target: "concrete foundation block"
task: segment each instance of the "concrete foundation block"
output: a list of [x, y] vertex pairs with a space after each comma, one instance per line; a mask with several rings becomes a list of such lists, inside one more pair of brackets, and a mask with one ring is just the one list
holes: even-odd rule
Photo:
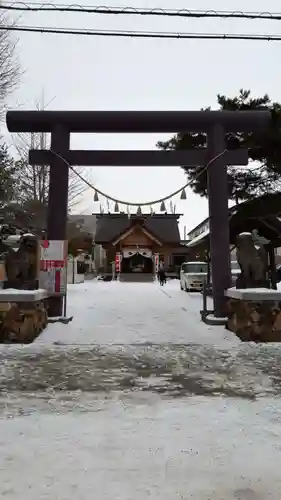
[[230, 289], [225, 293], [229, 298], [227, 305], [227, 310], [228, 314], [226, 328], [236, 334], [242, 341], [249, 342], [281, 342], [281, 293], [274, 290], [261, 289], [253, 290], [249, 289], [245, 290], [240, 290]]
[[1, 296], [0, 298], [0, 343], [21, 343], [23, 344], [32, 343], [46, 327], [48, 323], [48, 316], [46, 308], [45, 300], [35, 300], [19, 302], [1, 302]]

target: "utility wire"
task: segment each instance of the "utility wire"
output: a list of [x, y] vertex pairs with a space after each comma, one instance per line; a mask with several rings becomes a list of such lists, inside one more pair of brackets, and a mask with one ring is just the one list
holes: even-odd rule
[[211, 10], [169, 9], [153, 8], [149, 9], [134, 7], [120, 7], [100, 6], [70, 5], [50, 3], [18, 2], [2, 2], [0, 6], [0, 10], [40, 12], [50, 12], [54, 11], [59, 12], [69, 12], [98, 14], [113, 15], [131, 15], [154, 16], [179, 17], [188, 18], [225, 18], [250, 19], [281, 20], [281, 13], [275, 12], [252, 12]]
[[162, 32], [139, 31], [105, 30], [97, 30], [75, 29], [60, 28], [32, 26], [25, 26], [5, 25], [0, 27], [0, 31], [7, 31], [26, 32], [48, 34], [75, 35], [84, 36], [120, 37], [125, 38], [159, 39], [201, 39], [224, 40], [237, 40], [260, 41], [281, 41], [281, 35], [269, 34], [256, 35], [254, 34], [206, 33]]

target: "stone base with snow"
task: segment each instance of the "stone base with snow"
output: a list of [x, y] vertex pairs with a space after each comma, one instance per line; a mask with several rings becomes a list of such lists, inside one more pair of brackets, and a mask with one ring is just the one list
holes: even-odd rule
[[46, 290], [25, 290], [7, 289], [5, 290], [0, 290], [0, 343], [21, 343], [25, 344], [33, 342], [42, 331], [46, 328], [48, 321], [47, 311], [45, 306]]
[[228, 316], [226, 328], [236, 334], [242, 341], [249, 342], [281, 342], [281, 292], [264, 288], [254, 289], [244, 289], [238, 290], [233, 288], [226, 291], [226, 296], [229, 298], [227, 306], [228, 310]]

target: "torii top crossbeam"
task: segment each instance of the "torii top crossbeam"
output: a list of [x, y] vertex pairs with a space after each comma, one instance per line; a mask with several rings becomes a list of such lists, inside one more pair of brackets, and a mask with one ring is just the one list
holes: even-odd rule
[[6, 118], [7, 127], [10, 132], [51, 132], [58, 123], [70, 132], [77, 133], [150, 133], [158, 132], [163, 133], [186, 132], [207, 132], [215, 123], [221, 125], [225, 132], [248, 132], [266, 127], [270, 124], [271, 118], [270, 112], [265, 110], [253, 111], [228, 111], [221, 111], [106, 111], [8, 111]]

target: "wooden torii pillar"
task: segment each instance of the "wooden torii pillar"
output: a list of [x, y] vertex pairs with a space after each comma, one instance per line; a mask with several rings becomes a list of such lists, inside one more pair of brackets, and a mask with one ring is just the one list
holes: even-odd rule
[[[248, 161], [247, 150], [234, 150], [226, 151], [225, 134], [231, 132], [250, 132], [254, 130], [267, 128], [272, 120], [269, 111], [260, 110], [258, 111], [50, 111], [9, 111], [6, 118], [8, 130], [12, 132], [40, 132], [51, 133], [51, 147], [50, 151], [30, 150], [29, 162], [38, 165], [50, 164], [50, 177], [47, 234], [48, 239], [59, 240], [66, 240], [68, 197], [68, 165], [99, 166], [175, 166], [186, 165], [193, 166], [204, 165], [213, 160], [208, 170], [208, 187], [211, 255], [214, 313], [216, 317], [223, 317], [225, 313], [225, 302], [224, 291], [230, 286], [230, 261], [228, 211], [228, 188], [227, 165], [246, 165]], [[168, 133], [205, 132], [207, 136], [207, 148], [197, 150], [163, 151], [70, 151], [70, 133], [156, 133]], [[62, 314], [62, 298], [54, 297], [50, 304], [50, 316], [58, 316]]]

